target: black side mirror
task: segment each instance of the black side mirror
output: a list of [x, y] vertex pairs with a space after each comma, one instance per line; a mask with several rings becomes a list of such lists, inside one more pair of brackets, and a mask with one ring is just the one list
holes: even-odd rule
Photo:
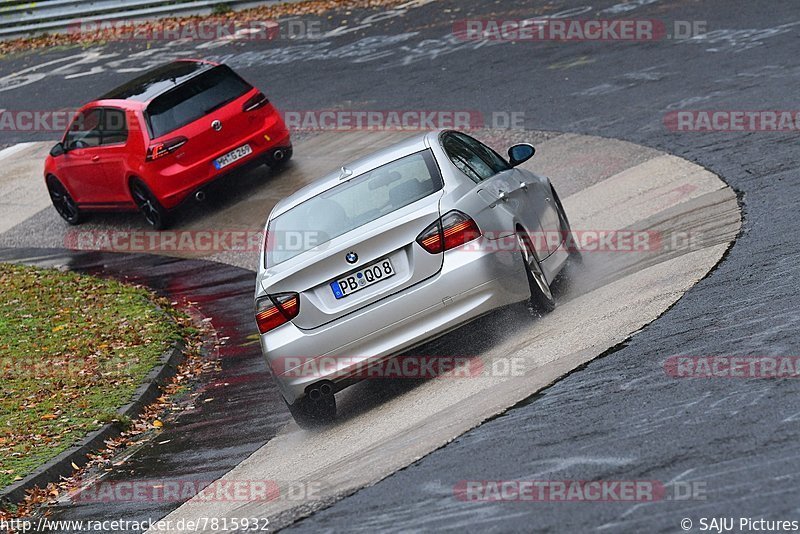
[[508, 151], [509, 161], [512, 166], [516, 166], [530, 159], [535, 153], [535, 148], [531, 144], [523, 143], [512, 146]]
[[64, 147], [63, 143], [60, 142], [55, 145], [51, 148], [50, 155], [53, 157], [57, 157], [64, 154], [66, 151], [65, 147]]

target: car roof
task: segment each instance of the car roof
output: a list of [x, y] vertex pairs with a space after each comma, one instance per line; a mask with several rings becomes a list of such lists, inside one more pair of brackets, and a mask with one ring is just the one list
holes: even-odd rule
[[[431, 147], [431, 142], [442, 130], [418, 134], [344, 165], [348, 172], [348, 179], [354, 178], [369, 171], [403, 157], [426, 149]], [[315, 196], [342, 183], [342, 168], [313, 182], [278, 202], [273, 209], [270, 219], [274, 218], [284, 213], [290, 209]]]
[[148, 71], [136, 78], [116, 88], [97, 99], [108, 101], [130, 101], [144, 103], [151, 101], [156, 97], [217, 66], [217, 64], [201, 60], [184, 60], [175, 61], [155, 68]]

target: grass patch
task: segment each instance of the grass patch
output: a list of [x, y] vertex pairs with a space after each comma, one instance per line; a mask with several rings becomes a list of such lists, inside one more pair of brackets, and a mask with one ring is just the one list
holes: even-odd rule
[[0, 488], [18, 480], [107, 422], [117, 420], [116, 410], [129, 402], [133, 393], [164, 352], [183, 332], [168, 305], [148, 290], [114, 281], [67, 272], [0, 263]]

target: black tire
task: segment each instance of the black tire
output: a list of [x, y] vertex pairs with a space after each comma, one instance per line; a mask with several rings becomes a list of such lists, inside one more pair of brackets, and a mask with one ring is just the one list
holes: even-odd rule
[[58, 214], [67, 222], [71, 225], [79, 225], [82, 219], [82, 214], [74, 200], [61, 182], [56, 177], [52, 175], [48, 177], [46, 182], [51, 201]]
[[522, 259], [528, 279], [531, 294], [530, 303], [534, 310], [538, 313], [543, 315], [554, 310], [556, 306], [556, 302], [549, 284], [544, 274], [529, 236], [524, 231], [518, 230], [517, 235], [518, 242], [520, 246]]
[[169, 224], [169, 215], [167, 211], [145, 185], [137, 181], [131, 182], [131, 195], [137, 207], [142, 214], [149, 225], [155, 230], [161, 230], [166, 228]]
[[336, 405], [334, 395], [330, 395], [327, 399], [315, 402], [313, 402], [306, 397], [299, 399], [293, 404], [286, 403], [289, 410], [293, 418], [300, 428], [307, 429], [312, 429], [324, 426], [332, 422], [336, 416]]
[[[551, 186], [553, 198], [558, 208], [562, 230], [566, 240], [568, 234], [571, 234], [571, 226], [565, 211], [558, 195], [554, 188]], [[573, 239], [568, 239], [567, 245], [570, 263], [574, 265], [582, 265], [583, 261], [582, 255], [577, 245], [577, 240]]]

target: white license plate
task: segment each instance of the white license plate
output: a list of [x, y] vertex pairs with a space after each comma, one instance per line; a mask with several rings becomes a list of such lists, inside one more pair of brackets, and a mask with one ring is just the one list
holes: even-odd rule
[[252, 153], [252, 149], [249, 144], [245, 144], [218, 158], [213, 162], [216, 169], [221, 169]]
[[395, 272], [391, 263], [387, 257], [381, 260], [357, 271], [341, 277], [330, 283], [331, 288], [336, 299], [341, 299], [393, 276]]

